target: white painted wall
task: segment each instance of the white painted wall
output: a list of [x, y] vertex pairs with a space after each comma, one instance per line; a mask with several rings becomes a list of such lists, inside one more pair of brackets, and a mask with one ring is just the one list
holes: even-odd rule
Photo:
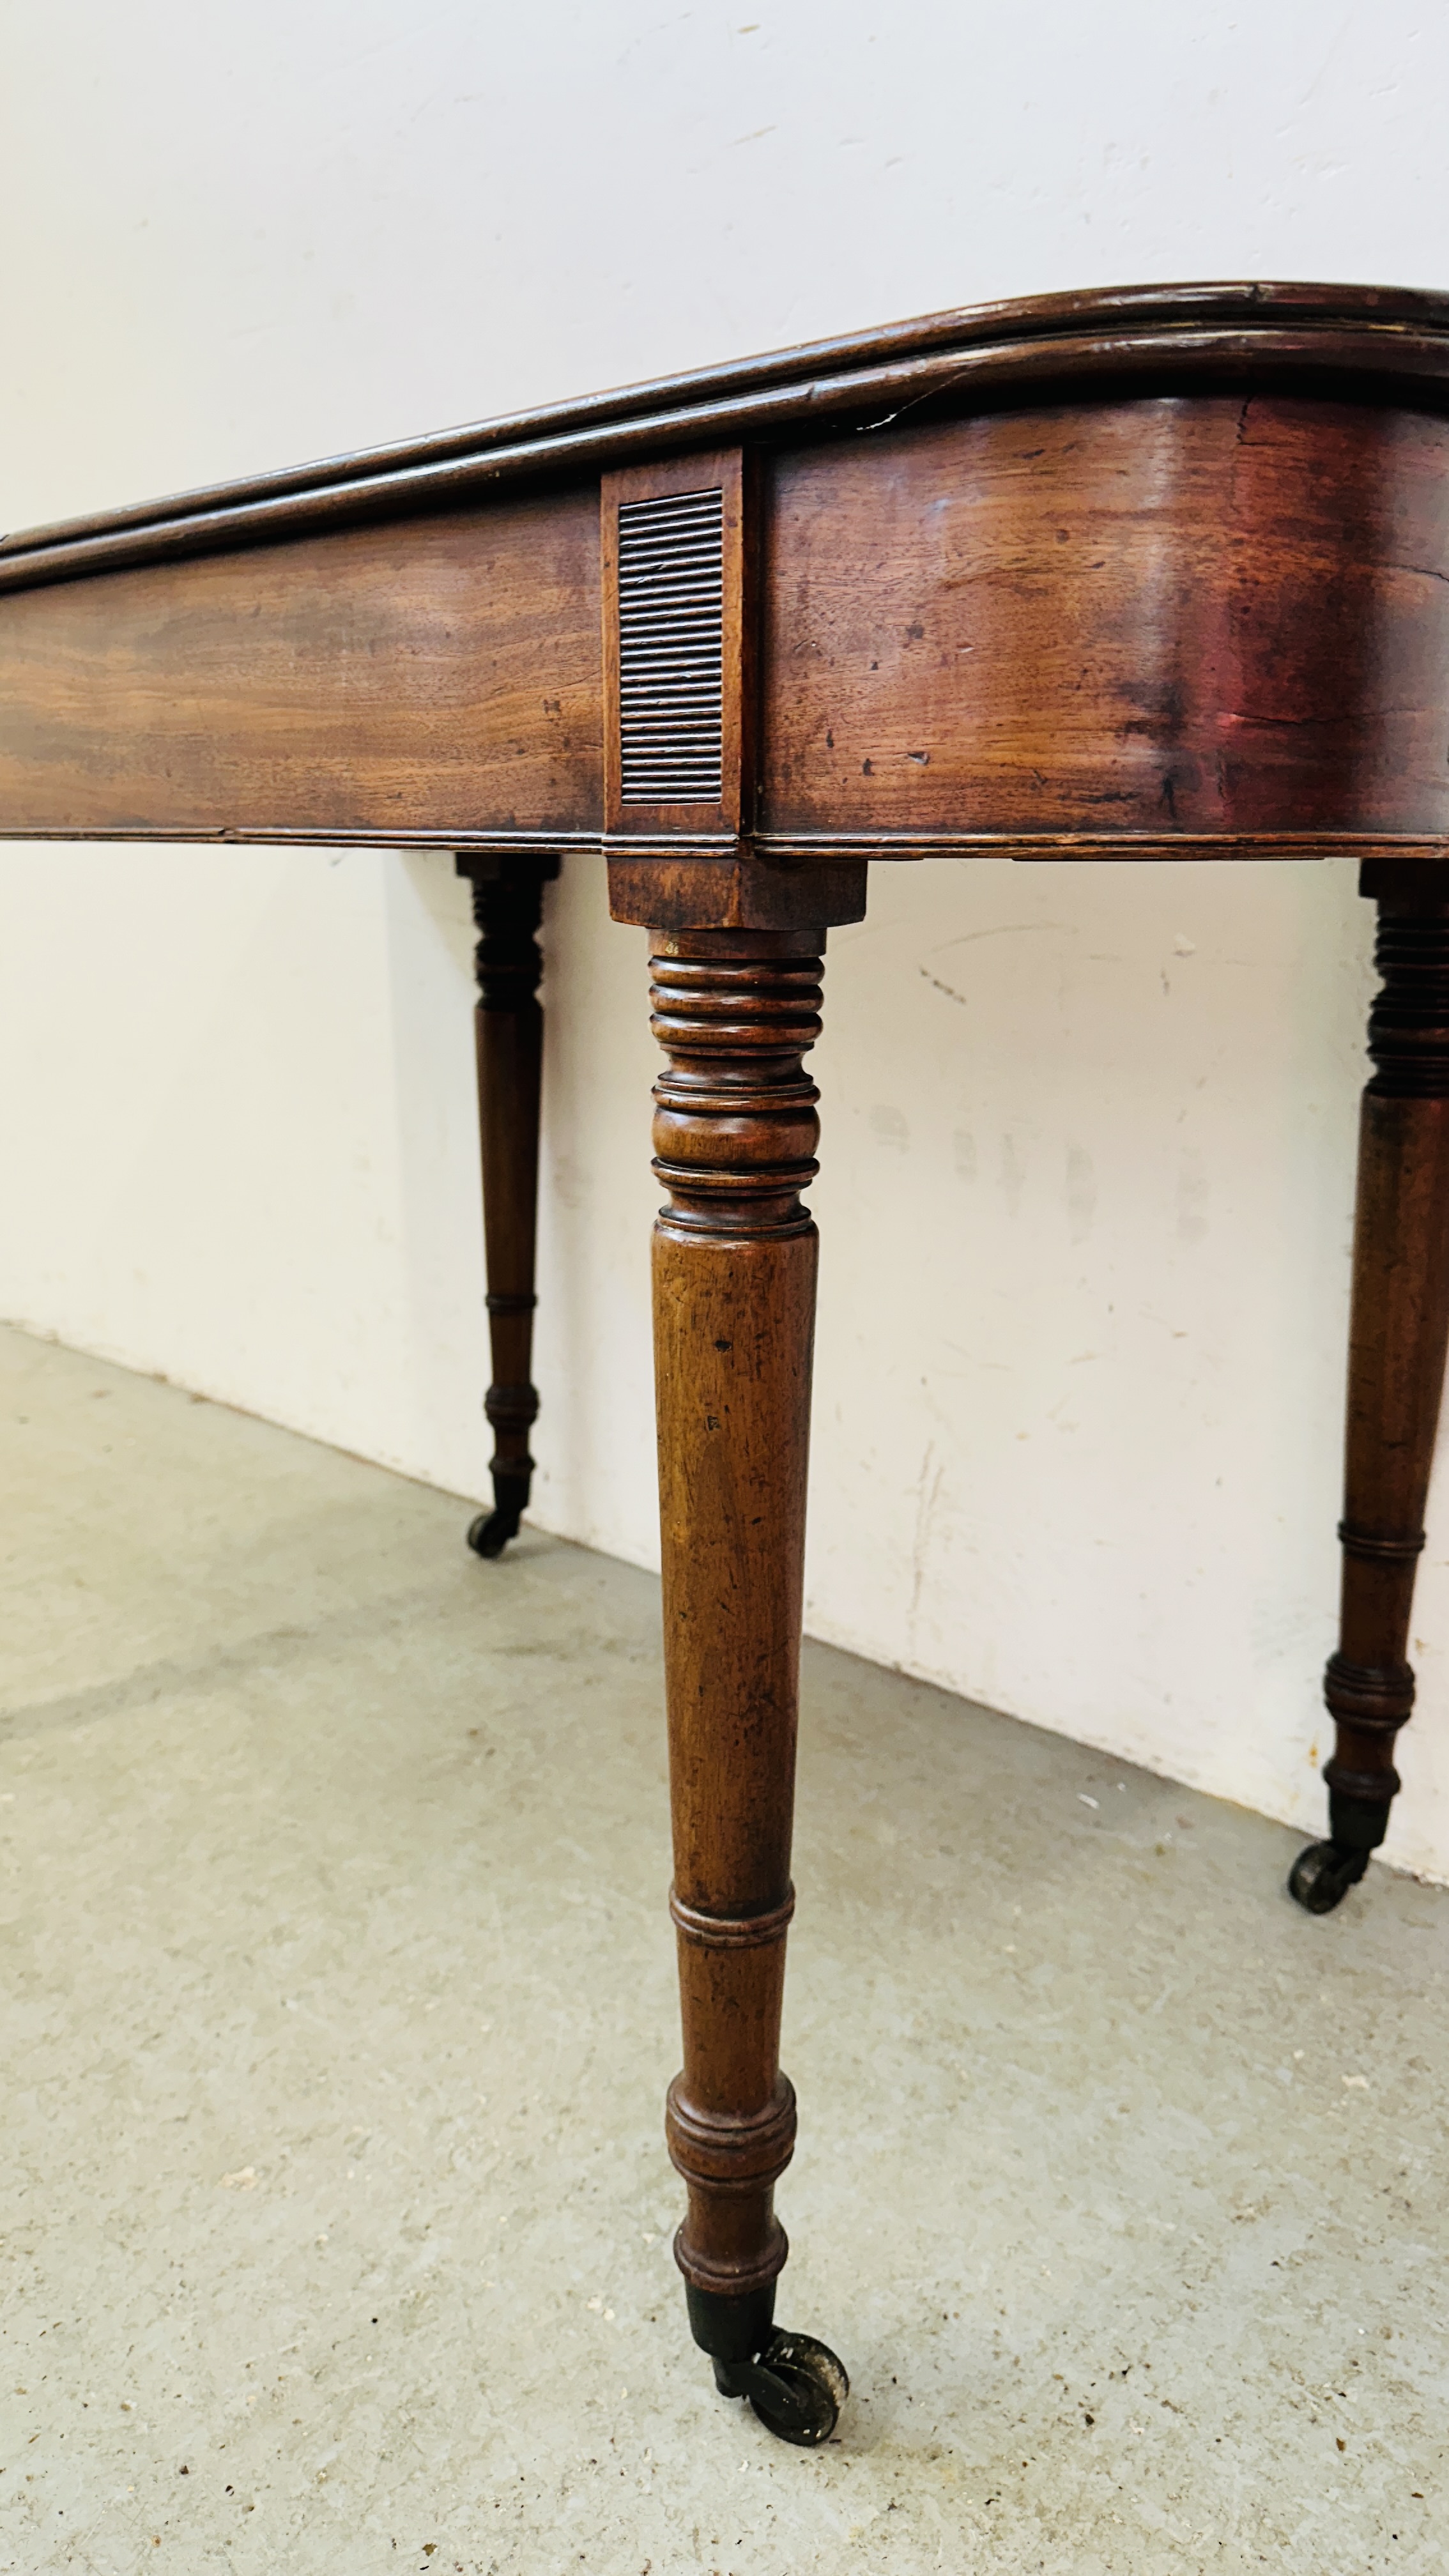
[[[1233, 273], [1449, 282], [1441, 177], [1449, 18], [1392, 0], [1261, 0], [1253, 11], [1120, 0], [1009, 11], [950, 0], [747, 0], [662, 13], [634, 0], [431, 6], [411, 0], [257, 0], [222, 10], [167, 0], [7, 0], [0, 25], [0, 514], [13, 526], [953, 302], [1096, 283]], [[825, 1237], [808, 1609], [813, 1631], [1285, 1817], [1319, 1819], [1317, 1670], [1331, 1637], [1348, 1228], [1369, 924], [1346, 870], [990, 866], [878, 870], [869, 921], [830, 945], [820, 1215]], [[481, 1492], [486, 1454], [465, 892], [441, 857], [0, 848], [0, 1312], [454, 1487]], [[550, 921], [537, 1518], [641, 1562], [655, 1547], [646, 1290], [648, 1041], [641, 933], [607, 925], [599, 870], [582, 864], [556, 892]], [[1438, 1510], [1420, 1585], [1421, 1723], [1405, 1737], [1394, 1855], [1449, 1878], [1449, 1516]]]

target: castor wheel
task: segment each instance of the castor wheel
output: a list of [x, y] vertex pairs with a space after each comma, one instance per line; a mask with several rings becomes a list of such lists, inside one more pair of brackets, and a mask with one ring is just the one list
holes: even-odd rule
[[518, 1533], [518, 1516], [496, 1510], [478, 1515], [470, 1525], [467, 1534], [467, 1544], [474, 1553], [485, 1559], [495, 1559], [500, 1556], [509, 1540]]
[[467, 1531], [467, 1545], [478, 1556], [489, 1560], [499, 1558], [510, 1539], [516, 1537], [529, 1496], [529, 1481], [527, 1477], [508, 1476], [495, 1472], [493, 1476], [495, 1506], [492, 1512], [478, 1514]]
[[775, 2329], [755, 2360], [743, 2362], [715, 2361], [716, 2384], [722, 2394], [744, 2397], [767, 2429], [781, 2439], [799, 2446], [818, 2446], [834, 2434], [849, 2388], [848, 2376], [839, 2358], [826, 2346], [811, 2336]]
[[832, 2437], [849, 2390], [848, 2373], [834, 2352], [811, 2336], [779, 2330], [773, 2325], [774, 2280], [751, 2292], [735, 2296], [702, 2290], [686, 2279], [686, 2297], [691, 2329], [697, 2344], [712, 2360], [716, 2386], [722, 2395], [746, 2399], [762, 2423], [779, 2438], [800, 2446], [815, 2447]]
[[1311, 1844], [1297, 1857], [1287, 1881], [1288, 1891], [1300, 1906], [1313, 1915], [1324, 1915], [1336, 1909], [1350, 1888], [1365, 1875], [1370, 1855], [1368, 1851], [1327, 1840]]

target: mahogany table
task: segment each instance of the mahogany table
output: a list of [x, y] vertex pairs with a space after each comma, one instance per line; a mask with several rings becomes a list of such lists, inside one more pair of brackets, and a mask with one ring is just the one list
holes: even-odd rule
[[786, 1938], [816, 1237], [799, 1195], [815, 1172], [816, 1094], [802, 1063], [819, 1030], [826, 929], [863, 916], [868, 863], [951, 855], [1358, 858], [1380, 920], [1354, 1254], [1340, 1647], [1329, 1663], [1329, 1837], [1300, 1856], [1290, 1885], [1311, 1912], [1335, 1906], [1384, 1836], [1414, 1679], [1404, 1656], [1449, 1317], [1449, 297], [1369, 288], [1205, 284], [1036, 300], [942, 316], [8, 539], [0, 547], [0, 834], [448, 847], [473, 881], [478, 915], [497, 1502], [474, 1542], [496, 1554], [526, 1501], [539, 1032], [535, 934], [542, 885], [569, 851], [605, 852], [614, 917], [652, 929], [657, 1171], [666, 1194], [654, 1255], [662, 1552], [684, 2069], [669, 2092], [668, 2143], [689, 2195], [677, 2246], [693, 2330], [718, 2379], [789, 2440], [825, 2439], [847, 2385], [826, 2347], [772, 2326], [785, 2245], [772, 2192], [793, 2151], [795, 2100], [776, 2063]]

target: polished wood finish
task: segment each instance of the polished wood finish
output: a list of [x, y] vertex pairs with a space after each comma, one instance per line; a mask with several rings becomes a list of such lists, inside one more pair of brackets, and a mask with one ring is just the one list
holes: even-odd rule
[[[815, 1240], [798, 1195], [813, 1170], [814, 1096], [801, 1062], [817, 1031], [824, 928], [862, 916], [867, 861], [970, 854], [1363, 858], [1384, 918], [1355, 1261], [1342, 1642], [1327, 1679], [1340, 1737], [1329, 1771], [1333, 1837], [1300, 1861], [1293, 1891], [1317, 1911], [1337, 1902], [1380, 1836], [1395, 1783], [1392, 1739], [1412, 1700], [1406, 1631], [1449, 1316], [1449, 638], [1449, 298], [1405, 291], [1250, 284], [1138, 288], [954, 313], [0, 541], [0, 834], [430, 844], [465, 848], [484, 935], [481, 1044], [500, 1472], [526, 1473], [537, 1035], [524, 912], [501, 913], [509, 865], [542, 873], [561, 851], [605, 854], [615, 916], [653, 929], [657, 1028], [667, 1051], [655, 1138], [669, 1201], [654, 1246], [661, 1497], [684, 2060], [668, 2119], [690, 2206], [679, 2244], [696, 2334], [742, 2393], [793, 2439], [821, 2439], [843, 2387], [795, 2338], [772, 2383], [760, 2360], [784, 2240], [771, 2201], [795, 2128], [777, 2058], [789, 1859]], [[721, 491], [718, 659], [680, 572], [669, 662], [650, 697], [635, 520], [626, 526], [627, 708], [619, 696], [618, 510], [707, 488]], [[721, 675], [719, 775], [669, 730], [689, 652]], [[643, 742], [669, 737], [690, 792], [642, 804]], [[790, 2371], [822, 2401], [790, 2420]]]
[[492, 1370], [484, 1408], [497, 1442], [490, 1464], [495, 1510], [474, 1520], [468, 1539], [478, 1554], [493, 1558], [515, 1533], [528, 1502], [534, 1463], [528, 1437], [540, 1405], [531, 1379], [539, 1132], [544, 1020], [536, 995], [543, 965], [538, 943], [545, 883], [558, 873], [558, 861], [458, 853], [458, 873], [470, 880], [477, 933], [475, 1027], [487, 1288]]
[[597, 490], [509, 497], [490, 511], [434, 517], [115, 573], [93, 583], [54, 584], [0, 599], [0, 828], [5, 834], [453, 846], [484, 835], [550, 856], [581, 817], [597, 826], [602, 761]]
[[669, 2095], [668, 2136], [690, 2203], [675, 2251], [695, 2288], [736, 2299], [773, 2281], [787, 2255], [771, 2194], [794, 2148], [794, 2095], [778, 2064], [785, 1939], [793, 1903], [790, 1867], [817, 1234], [799, 1196], [816, 1171], [817, 1093], [801, 1065], [820, 1028], [823, 932], [660, 934], [653, 941], [653, 1027], [669, 1062], [656, 1087], [655, 1168], [669, 1195], [655, 1228], [653, 1269], [664, 1619], [684, 2066]]
[[[9, 832], [601, 848], [633, 872], [618, 900], [637, 919], [639, 867], [700, 860], [693, 908], [700, 926], [768, 925], [789, 910], [769, 872], [993, 848], [1267, 855], [1332, 848], [1431, 855], [1449, 839], [1449, 773], [1437, 747], [1449, 662], [1449, 556], [1440, 501], [1449, 431], [1449, 299], [1367, 289], [1205, 287], [1057, 298], [942, 317], [0, 543], [0, 826]], [[717, 809], [624, 813], [607, 785], [617, 745], [606, 692], [608, 523], [621, 490], [660, 490], [719, 472], [731, 488], [730, 789]]]
[[1377, 961], [1384, 981], [1370, 1018], [1369, 1051], [1376, 1069], [1363, 1094], [1350, 1339], [1340, 1643], [1327, 1668], [1324, 1696], [1336, 1722], [1336, 1747], [1323, 1773], [1330, 1789], [1331, 1838], [1346, 1849], [1371, 1850], [1382, 1841], [1399, 1781], [1393, 1758], [1395, 1737], [1414, 1706], [1414, 1675], [1407, 1659], [1413, 1593], [1449, 1343], [1449, 871], [1380, 863], [1364, 871], [1364, 891], [1378, 902]]
[[[683, 832], [732, 843], [751, 826], [757, 754], [755, 738], [757, 695], [755, 660], [758, 619], [755, 573], [758, 544], [758, 505], [752, 488], [747, 522], [745, 457], [739, 448], [693, 455], [605, 475], [601, 488], [601, 538], [604, 687], [604, 830], [627, 841]], [[621, 507], [719, 489], [722, 503], [722, 776], [720, 797], [705, 804], [628, 802], [623, 798], [620, 754], [619, 635], [619, 515]]]
[[[626, 492], [669, 487], [666, 467], [606, 478], [602, 561], [594, 491], [510, 497], [480, 509], [47, 586], [0, 601], [0, 813], [9, 832], [452, 844], [464, 829], [502, 848], [606, 847], [624, 866], [687, 853], [716, 869], [726, 922], [740, 864], [779, 869], [1037, 845], [1153, 855], [1230, 838], [1237, 856], [1397, 845], [1426, 855], [1449, 830], [1449, 774], [1439, 741], [1449, 684], [1448, 420], [1361, 403], [1200, 394], [1106, 404], [1089, 400], [826, 443], [761, 460], [751, 509], [733, 497], [726, 629], [728, 794], [716, 808], [620, 806], [609, 533]], [[739, 474], [739, 456], [685, 458], [673, 478]], [[746, 613], [755, 540], [764, 548], [759, 617]]]
[[969, 412], [1035, 399], [1048, 386], [1075, 400], [1082, 385], [1196, 386], [1268, 376], [1316, 389], [1347, 379], [1361, 398], [1422, 408], [1440, 405], [1449, 384], [1449, 296], [1413, 289], [1255, 281], [1185, 283], [1069, 293], [956, 309], [366, 451], [0, 537], [0, 589], [87, 577], [134, 563], [167, 561], [485, 501], [518, 485], [590, 475], [696, 448], [779, 442], [810, 422], [829, 434], [866, 434], [945, 404]]
[[758, 930], [793, 930], [820, 925], [838, 926], [865, 918], [868, 867], [864, 857], [791, 866], [762, 861], [757, 852], [745, 850], [717, 857], [703, 854], [671, 859], [661, 851], [650, 857], [610, 855], [608, 866], [610, 910], [615, 921], [683, 930], [700, 927]]
[[774, 460], [767, 546], [762, 844], [838, 845], [852, 834], [921, 851], [1002, 834], [1018, 845], [1061, 833], [1142, 837], [1167, 850], [1179, 835], [1438, 835], [1449, 831], [1444, 709], [1449, 703], [1449, 420], [1358, 404], [1250, 393], [1051, 405], [788, 454]]

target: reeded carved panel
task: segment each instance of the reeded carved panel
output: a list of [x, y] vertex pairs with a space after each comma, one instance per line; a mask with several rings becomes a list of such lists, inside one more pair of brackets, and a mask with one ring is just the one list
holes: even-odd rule
[[618, 515], [618, 587], [620, 791], [622, 804], [719, 802], [723, 788], [724, 537], [722, 488], [620, 504]]
[[753, 697], [752, 529], [747, 523], [747, 483], [742, 452], [686, 456], [602, 478], [601, 544], [605, 702], [605, 814], [609, 835], [732, 840], [748, 823]]

